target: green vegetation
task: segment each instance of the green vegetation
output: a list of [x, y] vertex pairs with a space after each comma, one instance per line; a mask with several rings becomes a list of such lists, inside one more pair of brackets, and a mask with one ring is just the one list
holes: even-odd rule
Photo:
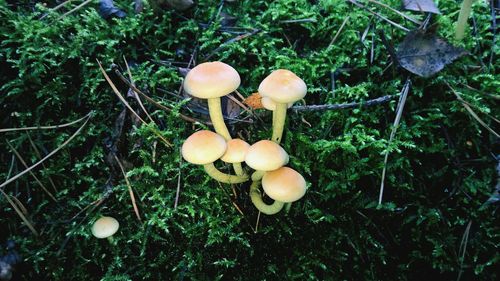
[[[236, 28], [229, 28], [219, 12], [218, 1], [197, 1], [196, 5], [182, 13], [164, 9], [153, 12], [146, 1], [143, 12], [135, 15], [133, 1], [115, 1], [116, 6], [127, 12], [126, 18], [105, 20], [99, 15], [96, 1], [61, 19], [64, 10], [51, 11], [57, 2], [12, 1], [0, 0], [0, 129], [69, 123], [93, 111], [93, 117], [72, 141], [33, 172], [58, 201], [54, 202], [29, 173], [1, 189], [10, 197], [0, 196], [0, 257], [5, 254], [3, 245], [11, 238], [23, 260], [13, 275], [21, 280], [399, 280], [421, 280], [428, 277], [443, 280], [498, 280], [499, 244], [498, 205], [484, 204], [496, 189], [498, 138], [474, 119], [454, 94], [451, 87], [492, 130], [498, 131], [499, 106], [498, 43], [494, 46], [489, 2], [476, 0], [472, 10], [476, 28], [467, 29], [463, 41], [453, 42], [460, 4], [452, 0], [437, 1], [442, 15], [432, 16], [429, 29], [469, 52], [430, 78], [421, 78], [390, 64], [391, 58], [378, 30], [383, 30], [388, 42], [397, 46], [407, 33], [345, 0], [287, 0], [277, 1], [241, 0], [224, 4], [221, 11], [236, 18]], [[196, 62], [220, 60], [236, 68], [243, 80], [238, 92], [246, 97], [257, 91], [259, 83], [274, 69], [285, 68], [299, 75], [308, 85], [307, 104], [334, 104], [365, 101], [387, 95], [398, 95], [409, 76], [412, 82], [396, 137], [389, 143], [398, 97], [387, 103], [351, 109], [316, 111], [287, 111], [287, 127], [281, 143], [290, 156], [290, 166], [300, 172], [308, 183], [308, 192], [288, 211], [272, 216], [260, 216], [258, 231], [254, 233], [258, 214], [249, 197], [250, 185], [221, 185], [206, 175], [203, 168], [181, 161], [180, 146], [196, 130], [210, 127], [183, 121], [180, 113], [206, 121], [209, 113], [190, 112], [185, 105], [193, 105], [165, 92], [179, 93], [184, 69], [193, 56]], [[26, 169], [7, 144], [13, 145], [29, 166], [60, 146], [81, 126], [82, 122], [66, 128], [0, 133], [0, 183]], [[126, 110], [102, 75], [96, 60], [100, 61], [123, 96], [129, 89], [114, 72], [115, 68], [128, 78], [124, 58], [128, 61], [135, 85], [172, 112], [167, 112], [142, 99], [156, 124], [142, 125], [129, 113], [120, 120]], [[250, 143], [271, 137], [272, 112], [259, 110], [251, 122], [229, 122], [229, 129]], [[117, 218], [121, 226], [112, 243], [92, 237], [92, 224], [103, 215]], [[386, 9], [364, 0], [358, 2], [410, 30], [419, 26]], [[40, 236], [34, 235], [9, 203], [15, 197], [26, 209], [27, 217]], [[389, 150], [383, 205], [377, 205], [385, 151]], [[131, 202], [129, 188], [133, 188], [140, 221]], [[136, 100], [128, 98], [129, 103], [147, 121]], [[426, 14], [403, 12], [423, 22]], [[383, 2], [397, 9], [401, 1], [392, 0]], [[242, 33], [249, 36], [229, 41]], [[128, 187], [120, 168], [126, 171]], [[167, 146], [158, 135], [172, 144]]]

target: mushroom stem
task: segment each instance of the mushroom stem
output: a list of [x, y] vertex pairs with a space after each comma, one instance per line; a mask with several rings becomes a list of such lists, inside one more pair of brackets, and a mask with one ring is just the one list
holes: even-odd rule
[[260, 181], [264, 175], [265, 173], [265, 171], [255, 171], [251, 176], [252, 181]]
[[209, 113], [210, 117], [213, 125], [216, 132], [217, 133], [226, 139], [226, 141], [231, 140], [232, 138], [224, 122], [221, 106], [221, 99], [219, 98], [209, 98], [208, 100], [207, 98]]
[[236, 174], [236, 175], [241, 176], [245, 175], [244, 174], [243, 169], [241, 165], [241, 163], [233, 163], [233, 167]]
[[458, 40], [462, 40], [464, 36], [465, 32], [465, 29], [467, 25], [467, 21], [470, 15], [472, 6], [474, 0], [464, 0], [462, 3], [458, 19], [456, 24], [455, 35], [455, 39]]
[[285, 205], [285, 210], [286, 214], [288, 214], [291, 208], [292, 204], [291, 202], [287, 203]]
[[204, 168], [208, 175], [215, 179], [216, 180], [223, 183], [233, 184], [246, 182], [249, 178], [248, 175], [242, 175], [240, 176], [227, 174], [220, 171], [215, 167], [213, 163], [209, 163], [204, 165]]
[[285, 123], [286, 118], [286, 114], [288, 106], [287, 103], [276, 103], [276, 110], [273, 111], [273, 132], [271, 140], [279, 144], [282, 138], [283, 131]]
[[278, 201], [274, 201], [274, 203], [270, 205], [267, 204], [263, 202], [261, 193], [259, 192], [260, 181], [253, 181], [250, 187], [250, 194], [251, 200], [255, 207], [261, 212], [268, 215], [272, 215], [277, 213], [283, 208], [284, 204], [283, 202]]

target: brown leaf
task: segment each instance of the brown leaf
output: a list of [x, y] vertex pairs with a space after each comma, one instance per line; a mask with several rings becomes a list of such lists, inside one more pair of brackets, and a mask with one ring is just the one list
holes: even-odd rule
[[425, 31], [417, 30], [409, 33], [398, 47], [397, 56], [401, 66], [407, 70], [422, 77], [428, 77], [440, 71], [454, 60], [467, 53], [463, 49], [454, 46], [432, 33], [425, 33]]
[[441, 13], [436, 5], [433, 1], [434, 0], [403, 0], [403, 7], [407, 10], [417, 11], [422, 12], [426, 12], [438, 14], [442, 14]]
[[256, 93], [254, 93], [250, 96], [245, 99], [243, 103], [249, 106], [253, 109], [262, 109], [263, 107], [262, 103], [261, 102], [262, 97], [261, 96], [257, 91]]

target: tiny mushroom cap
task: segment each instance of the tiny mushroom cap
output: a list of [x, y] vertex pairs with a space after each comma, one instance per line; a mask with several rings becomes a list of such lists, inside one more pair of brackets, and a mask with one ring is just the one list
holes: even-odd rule
[[[267, 97], [262, 97], [261, 102], [262, 106], [266, 109], [272, 111], [276, 110], [276, 102], [271, 99], [272, 98], [265, 96]], [[290, 108], [293, 104], [294, 103], [288, 103], [288, 108]]]
[[289, 157], [285, 150], [281, 146], [274, 142], [269, 140], [262, 140], [249, 147], [245, 159], [246, 164], [255, 170], [264, 171], [270, 171], [275, 170], [279, 168], [288, 163]]
[[279, 169], [265, 173], [262, 179], [262, 185], [265, 192], [269, 197], [275, 200], [287, 203], [296, 201], [304, 196], [306, 189], [306, 183], [304, 178], [299, 173], [292, 169], [288, 167], [281, 167]]
[[204, 99], [217, 98], [224, 96], [232, 92], [238, 88], [241, 82], [240, 77], [236, 70], [232, 67], [225, 63], [216, 61], [217, 62], [207, 62], [198, 65], [189, 71], [184, 80], [184, 90], [189, 94], [195, 97]]
[[232, 139], [228, 141], [227, 142], [227, 149], [225, 153], [221, 158], [221, 160], [227, 163], [240, 163], [245, 161], [245, 156], [250, 146], [248, 143], [240, 139]]
[[307, 91], [307, 87], [304, 81], [292, 72], [288, 70], [283, 69], [279, 69], [274, 71], [263, 80], [259, 86], [258, 92], [264, 97], [269, 97], [276, 102], [281, 103], [292, 103], [301, 99], [305, 96]]
[[95, 237], [100, 238], [107, 238], [111, 236], [116, 233], [119, 228], [119, 223], [115, 218], [106, 216], [102, 217], [96, 221], [92, 227], [92, 233]]
[[203, 165], [208, 164], [214, 162], [222, 156], [225, 152], [227, 148], [226, 140], [221, 136], [213, 132], [206, 130], [202, 130], [194, 133], [186, 139], [182, 147], [181, 151], [184, 158], [187, 162], [194, 164]]

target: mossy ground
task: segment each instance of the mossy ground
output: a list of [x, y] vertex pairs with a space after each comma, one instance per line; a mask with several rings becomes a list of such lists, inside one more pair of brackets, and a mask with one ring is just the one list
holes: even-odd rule
[[[49, 12], [56, 2], [0, 1], [0, 128], [58, 124], [75, 120], [94, 110], [94, 117], [73, 141], [34, 172], [50, 190], [49, 177], [55, 184], [57, 202], [51, 201], [29, 174], [4, 188], [5, 192], [20, 199], [40, 236], [35, 237], [4, 198], [0, 197], [0, 245], [13, 238], [23, 259], [14, 275], [20, 280], [277, 280], [406, 280], [439, 279], [498, 280], [499, 234], [497, 207], [483, 205], [494, 191], [497, 175], [495, 170], [498, 140], [471, 117], [446, 84], [457, 90], [489, 126], [498, 131], [498, 124], [488, 116], [498, 117], [498, 45], [492, 47], [491, 13], [487, 1], [477, 1], [473, 8], [475, 26], [461, 43], [452, 41], [460, 4], [452, 0], [438, 1], [442, 15], [432, 16], [431, 24], [441, 36], [471, 52], [430, 78], [419, 78], [389, 64], [391, 60], [377, 30], [383, 30], [391, 45], [403, 40], [405, 32], [342, 0], [238, 1], [224, 4], [221, 11], [236, 17], [235, 29], [223, 24], [218, 1], [199, 1], [188, 12], [152, 11], [146, 2], [144, 12], [134, 15], [133, 1], [116, 1], [116, 5], [127, 12], [127, 18], [104, 20], [98, 15], [96, 2], [60, 19], [62, 12]], [[177, 92], [182, 82], [181, 70], [193, 56], [197, 63], [207, 60], [221, 60], [235, 67], [242, 77], [241, 94], [247, 96], [256, 91], [260, 81], [274, 69], [285, 68], [295, 72], [308, 84], [307, 104], [327, 104], [363, 101], [390, 94], [398, 95], [408, 77], [412, 83], [396, 138], [387, 147], [398, 99], [376, 106], [343, 110], [290, 113], [283, 145], [290, 155], [290, 166], [302, 173], [310, 185], [306, 196], [294, 205], [289, 215], [261, 216], [258, 233], [253, 231], [258, 213], [248, 199], [248, 185], [236, 186], [236, 198], [231, 188], [209, 179], [200, 168], [180, 161], [179, 149], [184, 139], [201, 126], [180, 119], [178, 112], [204, 119], [206, 116], [184, 110], [184, 103], [164, 91]], [[174, 109], [170, 114], [145, 103], [158, 125], [134, 128], [128, 115], [117, 153], [126, 166], [144, 223], [136, 219], [125, 182], [114, 167], [109, 165], [109, 150], [116, 121], [124, 106], [113, 93], [95, 62], [99, 59], [124, 95], [128, 89], [110, 69], [113, 62], [126, 75], [124, 57], [129, 61], [135, 84], [156, 100]], [[0, 180], [25, 170], [6, 144], [8, 140], [30, 164], [39, 159], [26, 132], [0, 133]], [[29, 137], [43, 156], [60, 146], [81, 124], [62, 129], [29, 131]], [[271, 114], [260, 111], [252, 123], [232, 122], [230, 130], [251, 142], [270, 137]], [[102, 215], [113, 215], [122, 225], [112, 244], [91, 237], [90, 225]], [[377, 206], [385, 150], [390, 149], [383, 205]], [[411, 30], [418, 26], [374, 4], [369, 7]], [[156, 127], [173, 147], [164, 146], [153, 132]], [[224, 44], [235, 36], [260, 31], [236, 42]], [[106, 195], [105, 201], [96, 208], [81, 210]], [[178, 208], [174, 208], [179, 175], [181, 175]], [[348, 15], [348, 20], [334, 42], [329, 44]], [[397, 9], [401, 2], [393, 0], [384, 2]], [[423, 21], [423, 14], [407, 13]], [[244, 215], [233, 206], [232, 199]]]

